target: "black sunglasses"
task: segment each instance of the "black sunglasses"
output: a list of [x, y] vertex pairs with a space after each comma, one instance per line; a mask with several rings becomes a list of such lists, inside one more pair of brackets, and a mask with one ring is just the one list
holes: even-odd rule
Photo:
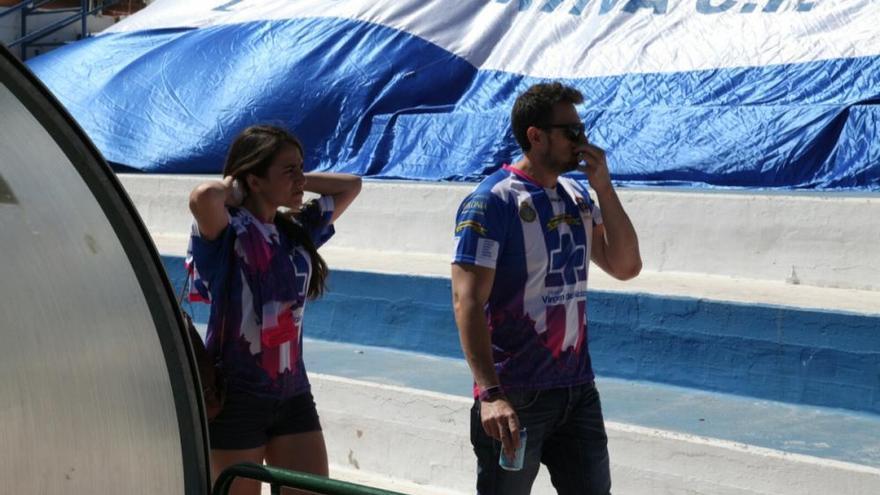
[[571, 123], [567, 124], [551, 124], [544, 127], [545, 129], [558, 128], [562, 130], [565, 137], [569, 140], [573, 142], [579, 141], [581, 137], [585, 135], [586, 126], [582, 123]]

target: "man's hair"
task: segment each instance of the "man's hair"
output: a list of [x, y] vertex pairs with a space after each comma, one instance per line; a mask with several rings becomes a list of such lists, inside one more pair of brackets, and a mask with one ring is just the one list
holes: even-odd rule
[[575, 105], [582, 103], [584, 99], [582, 93], [573, 87], [566, 86], [558, 82], [535, 84], [516, 98], [511, 114], [511, 121], [514, 137], [524, 152], [529, 152], [531, 145], [527, 136], [527, 128], [532, 127], [545, 128], [552, 124], [553, 113], [555, 105], [559, 103], [569, 103]]

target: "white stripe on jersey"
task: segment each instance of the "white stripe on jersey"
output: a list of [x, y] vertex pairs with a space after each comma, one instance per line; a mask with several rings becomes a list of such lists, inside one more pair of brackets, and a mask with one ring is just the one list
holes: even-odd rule
[[[577, 303], [568, 305], [566, 319], [566, 333], [562, 348], [563, 351], [578, 344], [580, 318]], [[592, 219], [587, 217], [582, 210], [580, 216], [586, 239], [584, 270], [585, 276], [583, 280], [576, 282], [574, 290], [578, 293], [585, 293], [588, 285], [589, 271], [591, 251]], [[582, 193], [574, 188], [574, 181], [570, 181], [560, 177], [560, 183], [567, 194], [570, 196], [571, 200], [576, 202], [576, 198], [581, 197], [585, 202], [590, 198], [584, 198]], [[567, 224], [561, 224], [560, 227], [564, 226], [570, 233], [571, 227]], [[584, 307], [586, 311], [586, 297], [584, 297], [585, 303]], [[585, 315], [582, 319], [586, 320]]]
[[[572, 298], [574, 299], [565, 301], [566, 312], [565, 333], [560, 351], [564, 351], [576, 344], [580, 329], [578, 325], [579, 322], [577, 298]], [[554, 217], [567, 214], [565, 203], [555, 189], [547, 189], [546, 191], [552, 207]], [[574, 239], [570, 225], [565, 222], [560, 222], [556, 228], [561, 243], [561, 239], [566, 235], [570, 236]], [[581, 289], [580, 284], [576, 282], [573, 286], [567, 284], [563, 285], [560, 294], [570, 294]]]
[[[253, 296], [246, 278], [242, 277], [242, 296], [241, 321], [240, 332], [243, 337], [254, 346], [261, 345], [261, 326], [257, 323], [257, 319], [254, 310]], [[251, 349], [252, 353], [258, 352], [258, 349]]]
[[[561, 351], [565, 352], [568, 348], [577, 346], [578, 338], [580, 334], [580, 328], [579, 324], [581, 320], [579, 313], [578, 297], [566, 305], [566, 327], [565, 336], [561, 347]], [[577, 291], [581, 291], [580, 282], [577, 285]]]
[[282, 343], [279, 347], [279, 361], [278, 372], [281, 373], [290, 368], [291, 368], [290, 355], [290, 351], [291, 341]]
[[[543, 298], [546, 294], [545, 280], [548, 261], [545, 236], [540, 217], [536, 217], [531, 223], [524, 220], [518, 215], [523, 234], [527, 273], [527, 278], [524, 290], [524, 311], [535, 323], [535, 331], [540, 334], [546, 332], [546, 305]], [[531, 196], [524, 184], [514, 179], [513, 173], [507, 181], [511, 182], [510, 189], [516, 193], [516, 207], [525, 203], [537, 212]]]

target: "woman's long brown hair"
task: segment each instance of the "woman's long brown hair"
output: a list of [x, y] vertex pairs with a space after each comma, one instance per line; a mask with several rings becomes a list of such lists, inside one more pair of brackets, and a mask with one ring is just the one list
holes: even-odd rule
[[[224, 177], [233, 176], [247, 189], [246, 177], [251, 174], [264, 178], [271, 163], [284, 146], [291, 145], [304, 154], [302, 145], [298, 139], [283, 128], [267, 125], [250, 126], [239, 134], [231, 146], [223, 170]], [[307, 295], [311, 300], [319, 297], [324, 293], [326, 286], [326, 278], [329, 270], [309, 234], [301, 225], [288, 215], [278, 212], [274, 217], [274, 222], [279, 231], [296, 244], [301, 245], [308, 253], [311, 260], [312, 270]]]

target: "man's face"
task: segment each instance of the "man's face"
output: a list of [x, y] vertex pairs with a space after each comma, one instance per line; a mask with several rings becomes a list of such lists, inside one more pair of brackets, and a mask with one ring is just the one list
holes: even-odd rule
[[554, 108], [553, 117], [549, 127], [543, 131], [547, 134], [547, 144], [544, 156], [546, 162], [550, 169], [560, 174], [575, 170], [579, 164], [579, 154], [584, 151], [587, 143], [582, 122], [573, 104], [567, 103], [559, 103]]

